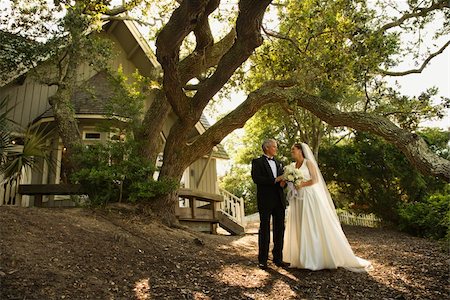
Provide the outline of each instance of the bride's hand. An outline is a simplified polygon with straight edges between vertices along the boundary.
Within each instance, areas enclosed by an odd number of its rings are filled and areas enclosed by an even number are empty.
[[[276,182],[280,182],[284,180],[284,176],[282,175],[281,175],[277,177],[275,181]]]
[[[301,184],[295,185],[295,187],[298,191],[299,190],[302,188],[303,188],[303,183],[299,183]]]

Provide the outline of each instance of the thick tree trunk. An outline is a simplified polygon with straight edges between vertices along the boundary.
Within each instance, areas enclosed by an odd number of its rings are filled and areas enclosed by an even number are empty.
[[[172,127],[166,142],[164,151],[163,164],[160,171],[159,180],[166,180],[164,179],[172,180],[176,182],[180,182],[184,171],[190,164],[191,162],[186,152],[188,147],[186,143],[190,127],[183,124],[181,120],[178,120]],[[157,199],[152,206],[152,209],[161,220],[165,224],[172,227],[178,227],[179,225],[178,221],[175,215],[175,208],[178,203],[178,196],[177,192],[174,192]]]
[[[63,144],[66,149],[64,157],[64,162],[66,173],[68,176],[78,169],[76,162],[73,157],[77,152],[81,151],[82,146],[82,142],[77,120],[76,119],[75,114],[71,100],[73,89],[71,86],[60,85],[55,95],[49,98],[49,102],[52,108],[59,135],[62,140]]]
[[[155,162],[162,145],[162,140],[160,135],[171,110],[170,103],[166,99],[162,90],[158,90],[154,100],[144,117],[142,124],[142,128],[139,133],[140,147],[140,153],[151,162]]]
[[[59,87],[55,95],[49,98],[49,102],[53,110],[54,115],[58,130],[60,136],[66,149],[71,152],[81,145],[81,137],[78,126],[78,123],[75,117],[75,113],[71,102],[72,90],[71,88]]]
[[[174,191],[168,194],[164,195],[152,202],[151,206],[152,212],[154,212],[159,220],[164,224],[170,227],[174,227],[176,228],[181,227],[175,213],[175,208],[179,199],[178,196],[178,191]]]
[[[248,0],[239,2],[239,13],[236,23],[236,36],[233,32],[223,39],[232,42],[231,48],[218,43],[214,44],[207,17],[218,7],[220,0],[205,0],[203,1],[182,1],[177,9],[173,13],[169,21],[160,32],[156,41],[157,50],[156,56],[164,71],[163,84],[165,95],[173,110],[179,119],[172,128],[166,143],[164,151],[164,159],[160,174],[160,179],[180,180],[185,168],[199,157],[206,151],[210,151],[212,146],[206,145],[202,147],[188,146],[189,133],[194,129],[204,109],[214,95],[218,92],[234,73],[237,68],[252,54],[255,48],[262,44],[261,25],[265,10],[271,1],[267,0]],[[159,201],[155,201],[154,210],[164,222],[169,224],[176,223],[175,212],[175,207],[177,199],[176,195],[169,195]],[[199,85],[197,91],[192,98],[185,94],[185,85],[189,79],[213,62],[217,65],[216,71]],[[194,55],[190,55],[183,65],[179,60],[180,46],[190,32],[194,32],[197,44]],[[189,68],[190,60],[202,62],[198,68]],[[205,61],[198,61],[199,57]],[[190,145],[195,141],[189,141]],[[227,52],[222,54],[222,50]]]
[[[170,193],[161,197],[152,203],[152,210],[162,222],[168,226],[173,227],[178,227],[179,223],[176,217],[175,210],[178,203],[178,191],[174,191]],[[176,153],[171,152],[173,153],[164,157],[168,160],[164,162],[160,173],[159,180],[167,179],[177,181],[175,182],[180,182],[184,171],[186,167],[184,165],[182,161],[176,159]]]
[[[72,97],[76,84],[76,80],[77,70],[80,62],[76,46],[72,46],[71,50],[67,53],[67,65],[65,68],[65,72],[62,70],[63,66],[60,66],[60,72],[65,75],[61,77],[58,82],[58,88],[55,94],[49,98],[49,103],[52,108],[57,126],[59,135],[62,140],[63,144],[66,149],[65,156],[65,165],[68,175],[77,169],[76,161],[72,159],[74,154],[81,150],[82,144],[81,136],[72,101]]]

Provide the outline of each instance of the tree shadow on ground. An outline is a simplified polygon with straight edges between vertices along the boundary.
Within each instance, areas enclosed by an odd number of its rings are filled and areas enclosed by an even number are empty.
[[[213,288],[208,295],[213,299],[297,299],[301,298],[312,299],[324,298],[335,299],[367,299],[396,298],[400,299],[404,297],[402,292],[377,281],[371,274],[363,273],[354,273],[344,269],[315,271],[296,269],[284,269],[278,268],[273,265],[267,270],[259,270],[254,261],[247,261],[240,256],[234,255],[228,255],[227,260],[229,264],[217,271],[216,275],[210,284]]]
[[[356,253],[374,262],[375,270],[369,274],[353,273],[344,269],[316,271],[290,269],[284,270],[271,265],[271,269],[264,271],[256,267],[257,237],[253,235],[236,237],[215,236],[170,229],[140,220],[134,220],[135,216],[105,216],[85,210],[0,209],[0,226],[2,230],[0,276],[0,299],[120,299],[303,299],[380,299],[384,298],[433,299],[445,299],[448,294],[448,275],[446,271],[447,254],[438,251],[437,246],[428,240],[411,238],[403,234],[383,230],[345,229]],[[203,239],[204,245],[197,243],[194,239]]]

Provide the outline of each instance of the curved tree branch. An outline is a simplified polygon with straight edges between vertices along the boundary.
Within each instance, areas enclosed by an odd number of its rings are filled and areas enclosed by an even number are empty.
[[[286,88],[295,85],[294,81],[285,80],[287,81],[271,81],[267,82],[260,88],[250,93],[245,101],[235,109],[217,122],[191,143],[189,153],[192,161],[194,161],[200,157],[207,154],[212,148],[218,144],[230,133],[236,129],[243,127],[246,122],[259,110],[264,106],[271,103],[282,102],[286,100],[285,98],[281,98],[277,93],[278,89]]]
[[[373,113],[355,112],[341,112],[329,103],[322,99],[295,89],[289,92],[287,96],[293,97],[296,104],[308,110],[321,119],[332,126],[339,127],[346,126],[357,130],[364,131],[376,134],[395,146],[405,155],[412,165],[416,167],[422,173],[440,177],[449,182],[450,182],[450,161],[440,157],[431,151],[425,141],[419,136],[406,130],[402,129],[386,118]]]
[[[125,12],[129,10],[126,6],[120,5],[121,6],[117,6],[105,11],[103,14],[106,15],[111,16],[115,16]]]
[[[190,157],[193,161],[206,154],[225,137],[234,130],[243,126],[247,120],[251,117],[263,106],[270,103],[287,103],[297,105],[306,109],[328,124],[337,127],[349,127],[354,129],[373,133],[383,138],[388,142],[396,146],[418,170],[422,173],[440,177],[450,182],[450,161],[440,157],[431,151],[424,140],[416,134],[402,129],[386,118],[376,114],[357,111],[353,112],[342,112],[326,101],[319,97],[308,94],[294,86],[292,81],[273,81],[249,94],[248,98],[237,108],[216,123],[194,141],[189,150]]]
[[[180,5],[173,13],[167,24],[166,24],[158,35],[156,42],[157,49],[156,54],[158,60],[162,67],[164,72],[163,79],[163,84],[166,97],[176,114],[182,119],[189,114],[189,98],[185,95],[180,82],[178,67],[179,59],[179,54],[181,45],[186,36],[195,29],[203,18],[207,17],[206,12],[210,12],[211,10],[208,4],[217,0],[183,0]]]
[[[118,5],[111,8],[103,12],[104,15],[113,16],[115,16],[121,14],[130,10],[136,7],[140,2],[141,1],[137,1],[133,0],[128,3],[126,3],[126,2],[121,5]]]
[[[179,64],[180,80],[181,85],[185,85],[189,80],[198,76],[209,68],[217,65],[220,60],[225,53],[230,49],[233,44],[236,37],[236,31],[234,27],[228,34],[219,41],[211,46],[210,48],[203,52],[199,52],[195,51],[182,60]]]
[[[210,0],[207,5],[204,13],[201,18],[199,18],[198,22],[193,31],[196,38],[196,47],[195,52],[204,52],[208,48],[212,46],[214,42],[214,38],[211,31],[208,19],[209,15],[219,6],[220,0]]]
[[[430,12],[441,9],[446,8],[450,8],[450,2],[447,0],[440,0],[436,1],[432,1],[434,2],[428,7],[418,8],[416,8],[412,11],[414,12],[406,13],[402,16],[396,20],[386,24],[381,27],[378,31],[380,33],[384,32],[390,29],[401,25],[406,21],[413,18],[423,17],[427,16]]]
[[[263,41],[261,34],[261,29],[262,21],[265,11],[271,0],[241,0],[239,3],[239,14],[236,23],[236,29],[237,37],[233,45],[223,56],[220,60],[214,74],[205,81],[192,99],[193,111],[198,112],[193,118],[198,120],[203,109],[214,95],[218,92],[234,73],[238,67],[244,63],[257,47],[261,45]]]
[[[264,33],[268,36],[272,37],[290,42],[299,53],[303,53],[304,52],[300,47],[298,44],[299,43],[290,37],[274,31],[268,30],[263,26],[262,25],[262,29]]]
[[[416,73],[421,73],[432,59],[437,56],[443,53],[446,48],[450,45],[450,40],[449,40],[437,51],[433,53],[432,53],[425,59],[420,68],[404,71],[399,72],[383,70],[379,70],[383,75],[392,76],[403,76]]]
[[[102,19],[100,20],[107,21],[132,21],[144,26],[152,26],[156,25],[139,19],[128,16],[104,16],[100,18]]]

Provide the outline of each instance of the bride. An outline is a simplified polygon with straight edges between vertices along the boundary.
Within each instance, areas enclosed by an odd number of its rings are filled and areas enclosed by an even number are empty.
[[[356,256],[353,252],[342,229],[337,216],[334,205],[311,150],[306,143],[297,143],[292,146],[291,151],[295,166],[303,176],[303,181],[295,187],[290,181],[288,185],[288,193],[287,198],[289,202],[285,235],[283,255],[284,260],[289,263],[291,267],[301,268],[313,270],[330,269],[341,267],[357,272],[371,271],[372,267],[370,262]]]

